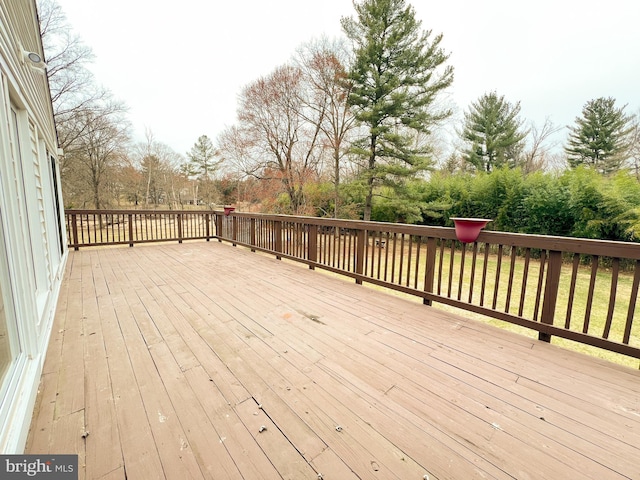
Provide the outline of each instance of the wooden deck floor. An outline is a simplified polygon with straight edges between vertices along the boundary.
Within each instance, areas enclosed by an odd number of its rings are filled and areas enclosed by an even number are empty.
[[[239,248],[215,242],[192,243],[85,250],[71,253],[27,447],[27,453],[79,453],[82,479],[338,479],[608,479],[640,479],[640,373],[493,328],[422,305]]]

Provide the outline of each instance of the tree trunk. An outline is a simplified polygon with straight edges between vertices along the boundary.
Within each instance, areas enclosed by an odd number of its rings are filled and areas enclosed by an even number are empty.
[[[334,150],[334,184],[335,188],[334,211],[334,218],[338,219],[339,205],[340,198],[339,196],[340,174],[340,154],[338,150]]]
[[[368,165],[368,169],[369,173],[367,181],[368,186],[368,190],[367,195],[365,199],[365,205],[363,215],[363,221],[371,221],[372,204],[374,181],[374,172],[376,156],[375,152],[376,150],[377,139],[377,135],[371,135],[370,151],[370,155]]]

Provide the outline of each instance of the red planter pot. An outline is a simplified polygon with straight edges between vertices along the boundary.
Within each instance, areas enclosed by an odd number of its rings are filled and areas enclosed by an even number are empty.
[[[486,226],[490,219],[471,218],[449,218],[454,221],[456,235],[459,240],[464,243],[471,243],[475,242],[482,228]]]
[[[227,216],[235,210],[235,207],[225,206],[224,208],[224,212],[225,216]]]

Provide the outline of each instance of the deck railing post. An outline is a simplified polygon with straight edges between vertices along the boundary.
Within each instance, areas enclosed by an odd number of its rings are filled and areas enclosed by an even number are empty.
[[[424,292],[433,293],[433,290],[435,274],[436,252],[437,248],[437,240],[434,236],[427,239],[427,245],[426,268],[425,273]],[[424,297],[423,302],[426,305],[432,305],[432,300]]]
[[[127,214],[128,220],[128,228],[129,246],[133,248],[134,242],[133,231],[133,225],[134,217],[132,213]]]
[[[74,213],[72,213],[71,216],[72,227],[72,231],[74,250],[77,251],[79,250],[78,241],[77,215]]]
[[[274,225],[275,247],[275,251],[281,254],[283,250],[282,231],[282,222],[279,220],[274,220]],[[279,260],[282,258],[279,254],[275,257]]]
[[[544,297],[540,322],[546,324],[553,325],[558,294],[562,261],[562,252],[558,251],[549,251],[548,267],[544,292]],[[539,332],[539,340],[547,342],[551,341],[551,334],[542,332]]]
[[[250,243],[251,247],[256,246],[256,219],[252,217],[250,220]],[[251,252],[255,252],[255,248],[251,248]]]
[[[181,243],[182,243],[182,237],[183,239],[182,230],[182,214],[178,214],[176,215],[177,219],[178,237],[178,242]]]
[[[216,237],[217,237],[219,242],[222,242],[223,236],[223,216],[222,216],[217,213],[215,215],[216,233]]]
[[[356,233],[355,272],[357,274],[362,275],[364,271],[364,262],[366,234],[366,230],[362,229],[358,229]],[[356,279],[356,284],[362,284],[362,279]]]
[[[206,237],[206,241],[209,242],[211,237],[210,227],[211,219],[211,213],[207,211],[204,215],[205,221]]]
[[[315,269],[315,263],[317,263],[317,256],[318,250],[317,246],[318,232],[318,226],[314,224],[310,224],[308,227],[308,239],[307,246],[308,250],[307,254],[307,258],[310,262],[314,262],[309,264],[309,269]]]

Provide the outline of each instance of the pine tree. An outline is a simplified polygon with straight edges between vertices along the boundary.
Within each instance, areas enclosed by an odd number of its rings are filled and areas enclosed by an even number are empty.
[[[477,170],[489,172],[504,165],[515,166],[517,158],[523,147],[523,142],[528,132],[522,130],[522,122],[518,117],[521,108],[519,102],[514,105],[505,100],[504,96],[498,96],[496,92],[491,92],[480,97],[477,101],[472,103],[469,109],[464,116],[464,124],[461,136],[468,146],[463,155],[466,162],[472,164]]]
[[[211,140],[205,135],[201,135],[191,149],[187,154],[191,164],[190,170],[193,171],[203,179],[207,180],[211,179],[220,161],[215,161],[216,151]]]
[[[356,119],[365,129],[365,133],[353,145],[353,152],[366,160],[363,171],[367,186],[364,210],[364,220],[370,220],[374,187],[383,184],[392,187],[402,184],[405,179],[429,168],[428,145],[415,145],[414,139],[417,132],[429,133],[430,127],[452,114],[449,110],[436,108],[434,102],[439,92],[451,85],[453,78],[453,70],[451,66],[442,67],[448,57],[439,46],[443,35],[437,35],[430,41],[431,31],[421,31],[421,22],[416,19],[414,9],[403,0],[364,0],[354,3],[356,18],[348,17],[342,19],[343,30],[354,46],[354,61],[348,76],[354,85],[347,101],[353,107]]]
[[[580,165],[584,165],[594,169],[602,174],[609,174],[619,170],[625,160],[630,147],[630,140],[629,135],[633,128],[631,124],[632,117],[624,113],[625,106],[619,108],[615,108],[615,99],[601,97],[597,99],[588,101],[583,108],[581,117],[576,117],[575,126],[571,127],[568,142],[565,148],[569,165],[574,168]]]

